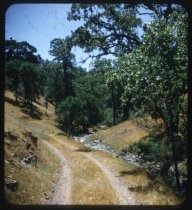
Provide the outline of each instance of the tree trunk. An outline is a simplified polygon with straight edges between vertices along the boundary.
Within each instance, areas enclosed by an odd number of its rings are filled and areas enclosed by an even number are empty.
[[[63,83],[64,87],[64,98],[68,97],[67,96],[67,91],[68,93],[67,86],[67,66],[63,60],[63,72],[64,70],[63,79],[64,85]]]
[[[33,112],[33,104],[31,99],[30,101],[30,108],[32,114]]]
[[[116,104],[114,90],[113,85],[111,89],[112,93],[111,91],[112,95],[112,99],[113,113],[113,125],[116,125]]]
[[[126,101],[126,103],[123,107],[123,115],[122,120],[127,120],[129,116],[129,101]]]
[[[177,135],[178,131],[178,120],[173,120],[172,112],[170,110],[170,116],[169,114],[170,120],[167,126],[166,127],[167,134],[169,139],[171,140],[172,154],[173,161],[174,165],[175,178],[178,192],[180,193],[181,191],[180,176],[178,167],[178,163],[176,151],[176,140],[175,135]]]

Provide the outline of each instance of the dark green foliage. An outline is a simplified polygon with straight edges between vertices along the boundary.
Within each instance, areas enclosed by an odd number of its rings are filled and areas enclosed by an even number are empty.
[[[104,111],[104,123],[108,126],[112,126],[113,124],[113,109],[111,108],[106,108]]]
[[[164,134],[159,134],[159,135],[151,137],[146,138],[145,140],[141,140],[139,143],[131,145],[129,149],[129,151],[135,153],[140,156],[141,156],[143,160],[147,161],[156,162],[156,163],[165,161],[170,160],[171,156],[171,147],[170,143],[166,137],[166,135]]]
[[[16,98],[16,102],[18,98],[18,92],[20,80],[19,74],[19,69],[22,63],[20,60],[11,60],[7,62],[6,61],[5,68],[5,74],[6,88],[14,92]]]
[[[59,89],[59,95],[56,96],[55,101],[56,106],[57,108],[57,104],[61,102],[61,101],[69,96],[75,95],[73,93],[72,81],[73,77],[73,73],[72,73],[75,68],[75,58],[74,54],[71,53],[72,46],[71,41],[69,37],[64,38],[66,39],[53,39],[50,44],[50,46],[51,50],[49,51],[51,55],[53,55],[58,63],[55,65],[59,65],[59,78],[56,78],[61,81],[58,83],[55,81],[57,84],[60,84],[59,87],[56,87],[56,93]],[[57,71],[57,76],[58,74],[58,69]]]
[[[20,68],[19,70],[20,72],[20,76],[22,92],[21,93],[24,99],[25,103],[30,105],[31,111],[32,109],[32,102],[36,100],[39,96],[40,94],[39,89],[40,91],[39,84],[39,73],[37,68],[34,64],[28,63],[23,63]]]
[[[141,157],[142,162],[149,163],[151,165],[147,166],[150,170],[150,172],[157,173],[163,176],[165,180],[170,180],[170,178],[168,174],[168,172],[174,161],[172,153],[172,146],[170,140],[167,136],[166,133],[160,133],[162,134],[152,136],[144,139],[139,141],[139,143],[131,145],[128,150],[133,153]],[[180,137],[180,139],[178,136],[177,141],[175,147],[175,151],[177,155],[177,162],[181,162],[186,159],[187,150],[186,146],[186,142]],[[155,169],[158,164],[159,166],[158,170],[156,169]],[[172,176],[171,179],[173,183],[174,178]],[[154,171],[154,169],[156,170],[158,171]],[[150,169],[155,168],[152,170]]]
[[[33,64],[28,62],[13,59],[5,63],[5,77],[6,81],[7,89],[13,91],[16,99],[16,102],[18,102],[18,98],[21,97],[24,99],[25,104],[30,106],[31,112],[32,110],[32,102],[36,100],[40,95],[41,88],[40,83],[40,81],[42,78],[40,69],[37,66],[37,64]]]
[[[5,41],[5,60],[8,61],[15,59],[19,60],[26,61],[33,63],[41,63],[42,61],[42,57],[41,59],[40,55],[35,55],[36,52],[37,54],[37,49],[33,46],[31,45],[27,42],[26,41],[18,42],[16,40],[10,39]]]
[[[64,123],[64,127],[73,132],[77,131],[78,129],[82,131],[87,130],[85,129],[96,124],[102,121],[103,119],[103,113],[104,101],[105,101],[104,97],[105,93],[106,95],[105,88],[103,85],[103,79],[99,74],[98,72],[87,72],[80,68],[76,68],[75,72],[74,73],[73,86],[74,96],[72,97],[67,97],[60,105],[59,103],[59,107],[62,105],[63,109],[59,108],[58,110],[57,114],[58,118],[58,122],[62,124]],[[67,126],[65,121],[66,119],[62,116],[61,112],[65,109],[67,109],[68,110],[72,108],[68,106],[69,101],[70,99],[70,102],[78,101],[79,99],[79,107],[77,108],[78,112],[77,117],[79,119],[75,119],[76,124],[74,126],[70,126],[66,127]],[[65,116],[68,113],[64,113]]]
[[[87,118],[84,114],[83,103],[79,98],[70,96],[71,97],[67,97],[66,100],[65,100],[59,104],[57,110],[56,108],[57,120],[63,127],[63,128],[70,132],[74,132],[83,131],[86,127],[88,119]]]
[[[133,48],[137,47],[140,43],[139,39],[135,30],[137,27],[141,25],[141,19],[136,16],[137,12],[136,7],[132,6],[132,8],[125,4],[102,4],[98,5],[90,4],[72,4],[71,11],[68,15],[68,20],[83,20],[85,21],[84,25],[78,28],[73,32],[72,37],[74,43],[80,47],[85,49],[85,52],[91,52],[97,49],[99,50],[98,56],[110,54],[117,55],[121,52],[130,52]]]

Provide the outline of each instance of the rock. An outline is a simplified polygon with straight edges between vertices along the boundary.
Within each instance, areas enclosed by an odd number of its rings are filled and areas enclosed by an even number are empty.
[[[31,145],[28,141],[27,144],[25,144],[26,149],[28,150],[31,146]]]
[[[9,146],[11,145],[9,140],[7,139],[6,140],[5,138],[4,143]]]
[[[5,178],[4,183],[6,187],[12,191],[16,191],[18,188],[18,182],[16,180],[10,179]]]
[[[98,128],[103,129],[103,130],[109,128],[105,125],[98,125]]]
[[[160,191],[158,192],[163,192],[164,191],[162,186],[160,186],[158,190]]]
[[[34,154],[32,154],[22,160],[24,161],[24,162],[28,164],[32,164],[32,162],[35,166],[37,163],[37,156]]]
[[[36,148],[37,146],[38,137],[36,136],[31,136],[32,141],[34,144]]]
[[[3,134],[8,137],[12,140],[17,140],[17,135],[13,134],[13,132],[8,131]]]
[[[24,168],[28,168],[32,167],[32,166],[26,163],[22,160],[20,162],[20,166]]]
[[[50,198],[47,193],[44,193],[46,201],[47,200],[51,199]]]

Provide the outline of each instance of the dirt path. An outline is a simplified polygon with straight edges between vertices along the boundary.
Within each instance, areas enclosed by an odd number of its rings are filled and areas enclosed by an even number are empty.
[[[81,153],[88,158],[102,170],[105,176],[106,176],[110,183],[112,188],[116,195],[119,201],[120,202],[116,204],[119,205],[135,205],[136,203],[135,199],[133,197],[128,189],[128,187],[126,183],[120,178],[114,175],[116,174],[109,168],[105,165],[103,164],[94,157],[88,153]]]
[[[120,177],[116,176],[115,172],[110,169],[109,167],[102,163],[96,158],[95,158],[91,152],[85,153],[87,152],[77,152],[79,153],[79,157],[80,159],[82,155],[83,156],[87,158],[94,164],[98,167],[99,167],[103,174],[108,180],[111,186],[112,191],[114,192],[117,198],[118,202],[119,203],[115,203],[115,205],[136,205],[137,203],[136,201],[131,194],[132,193],[128,190],[128,186]],[[78,148],[63,141],[62,142],[56,138],[54,139],[58,141],[58,142],[66,147],[72,151],[76,151]],[[56,148],[53,149],[57,150]]]
[[[55,188],[53,197],[44,204],[52,204],[67,205],[72,204],[71,201],[71,171],[70,167],[69,162],[65,157],[63,153],[56,148],[51,144],[46,141],[44,141],[44,142],[51,151],[51,152],[55,154],[59,160],[61,164],[61,167],[60,178],[58,182],[54,188]]]

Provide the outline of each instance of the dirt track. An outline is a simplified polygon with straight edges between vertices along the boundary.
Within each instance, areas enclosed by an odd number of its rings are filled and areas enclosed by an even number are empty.
[[[52,198],[45,204],[54,204],[63,205],[72,204],[75,202],[72,200],[71,193],[72,189],[74,184],[75,184],[73,179],[72,176],[73,172],[70,166],[73,163],[68,159],[66,157],[63,153],[63,152],[51,144],[45,141],[45,143],[58,158],[61,163],[61,169],[60,178],[58,182],[55,187],[55,191]],[[115,205],[135,205],[136,203],[135,199],[133,197],[129,191],[126,183],[112,171],[109,167],[102,163],[95,157],[93,153],[89,152],[76,152],[76,153],[79,157],[79,159],[83,158],[83,157],[88,159],[94,167],[96,167],[100,169],[103,175],[108,181],[110,185],[109,189],[111,189],[115,195],[116,199],[114,202]],[[56,138],[54,139],[60,144],[66,148],[67,148],[72,152],[77,151],[78,147],[76,147],[73,145],[69,145],[68,143],[62,142]],[[94,183],[92,187],[94,188]]]
[[[114,191],[119,201],[117,204],[118,205],[135,205],[136,203],[136,202],[131,195],[128,189],[128,188],[127,184],[122,181],[119,177],[115,176],[115,173],[109,168],[105,165],[98,161],[98,160],[88,153],[83,153],[83,155],[84,155],[88,158],[102,170],[104,174],[108,179],[111,185],[112,190]]]
[[[71,204],[71,170],[69,164],[69,162],[62,153],[59,149],[56,148],[52,145],[46,141],[44,141],[44,142],[50,150],[51,152],[55,154],[61,163],[61,167],[60,178],[58,182],[55,187],[55,192],[52,198],[45,203],[47,204],[53,204],[66,205]]]

